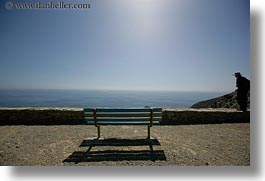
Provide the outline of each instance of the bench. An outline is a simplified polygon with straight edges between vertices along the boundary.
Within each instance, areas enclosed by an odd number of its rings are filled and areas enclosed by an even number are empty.
[[[133,109],[134,108],[126,109],[119,109],[97,108],[84,108],[84,113],[86,124],[90,125],[94,125],[97,127],[98,137],[96,138],[100,138],[100,126],[103,125],[143,125],[147,126],[147,130],[148,134],[147,138],[150,139],[150,129],[153,125],[157,125],[162,118],[162,108],[155,108]]]

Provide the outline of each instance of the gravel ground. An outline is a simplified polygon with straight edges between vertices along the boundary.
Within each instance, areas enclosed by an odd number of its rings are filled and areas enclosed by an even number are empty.
[[[1,135],[0,142],[0,165],[27,165],[38,166],[59,165],[57,166],[69,165],[118,166],[122,165],[131,166],[198,166],[246,166],[250,165],[250,123],[240,123],[238,124],[223,124],[201,125],[160,126],[155,126],[151,128],[152,141],[145,140],[146,134],[146,128],[143,126],[108,126],[102,127],[101,132],[105,139],[93,140],[92,137],[97,135],[95,126],[4,126],[0,126],[0,131]]]

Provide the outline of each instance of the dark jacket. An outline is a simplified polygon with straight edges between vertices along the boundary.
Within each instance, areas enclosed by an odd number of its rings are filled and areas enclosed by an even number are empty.
[[[242,76],[240,77],[238,77],[236,81],[236,85],[238,89],[237,90],[237,91],[242,92],[248,92],[250,89],[250,81],[246,78]]]

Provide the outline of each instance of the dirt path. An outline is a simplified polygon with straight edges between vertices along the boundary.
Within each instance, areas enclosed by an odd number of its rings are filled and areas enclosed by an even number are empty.
[[[250,128],[249,123],[241,123],[239,124],[224,124],[202,125],[164,126],[156,126],[151,129],[151,135],[154,137],[153,142],[148,142],[142,138],[146,138],[146,128],[141,126],[109,126],[103,127],[101,132],[104,135],[105,141],[99,140],[91,142],[91,137],[96,136],[96,128],[93,126],[0,126],[0,131],[1,135],[0,142],[0,165],[102,165],[154,166],[157,165],[190,165],[194,166],[199,165],[250,165]],[[119,139],[106,140],[110,138],[121,138]],[[98,146],[90,146],[95,143]]]

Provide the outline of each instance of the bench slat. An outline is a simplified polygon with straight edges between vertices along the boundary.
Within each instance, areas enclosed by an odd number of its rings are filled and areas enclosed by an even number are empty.
[[[160,117],[153,117],[153,121],[161,121],[163,119]]]
[[[150,113],[128,113],[124,112],[126,113],[96,113],[96,116],[99,117],[146,117],[150,116]],[[89,113],[85,113],[85,115],[88,115],[93,116],[93,114]]]
[[[92,112],[93,114],[93,110],[95,109],[91,108],[84,108],[84,112]]]
[[[121,120],[132,121],[149,121],[150,123],[150,118],[99,118],[95,119],[98,121],[102,120],[109,121],[117,121]],[[157,117],[153,118],[153,121],[160,121],[163,119],[160,117]],[[90,117],[85,117],[85,120],[88,121],[94,121],[94,119]]]
[[[85,115],[85,119],[86,118],[94,119],[94,116],[92,115]]]
[[[106,114],[102,113],[97,113],[96,116],[99,117],[150,117],[150,113],[131,113],[133,114],[123,113],[124,114],[118,113],[119,114],[115,113],[104,113]],[[153,113],[153,117],[161,117],[162,115],[162,113]],[[89,117],[93,117],[93,114],[89,113],[85,113],[85,116]]]
[[[162,113],[153,113],[153,117],[162,117]]]
[[[150,118],[148,119],[149,118],[143,119],[128,119],[124,118],[118,119],[114,118],[116,119],[101,118],[98,118],[97,121],[108,121],[113,122],[118,121],[116,122],[121,121],[133,121],[131,122],[136,121],[146,121],[150,122]]]
[[[151,123],[148,121],[137,121],[133,122],[129,121],[110,121],[112,122],[108,121],[107,122],[105,121],[97,121],[97,124],[100,125],[123,125],[121,124],[128,125],[148,125]],[[87,125],[95,125],[95,121],[94,120],[92,121],[86,121]],[[153,121],[153,125],[158,125],[161,123],[158,121]]]
[[[151,123],[147,121],[136,121],[132,122],[128,121],[117,121],[119,122],[115,121],[113,122],[107,121],[98,121],[97,124],[100,125],[148,125]],[[159,124],[158,122],[154,122],[153,124]]]
[[[108,122],[102,121],[97,122],[98,125],[111,125],[109,126],[114,125],[114,126],[117,125],[150,125],[150,122],[141,121],[127,122],[117,121],[119,122],[112,122],[106,121]],[[158,125],[160,124],[159,121],[155,121],[154,120],[153,125]]]
[[[153,108],[153,110],[152,108],[153,112],[162,112],[162,108]]]
[[[148,125],[151,123],[148,121],[132,121],[134,122],[130,121],[97,121],[97,124],[100,125],[122,125],[120,124],[131,125],[136,124],[136,125],[140,124],[144,125]],[[95,122],[93,121],[87,121],[87,124],[90,124],[95,125]]]
[[[96,109],[97,112],[150,112],[150,109],[149,108],[137,109],[130,108],[126,109],[114,109],[100,108],[84,108],[84,112],[93,112],[94,109]],[[152,112],[162,112],[162,108],[150,108],[154,111]]]
[[[150,112],[150,109],[105,109],[101,108],[103,109],[99,108],[101,109],[96,109],[97,112]]]

